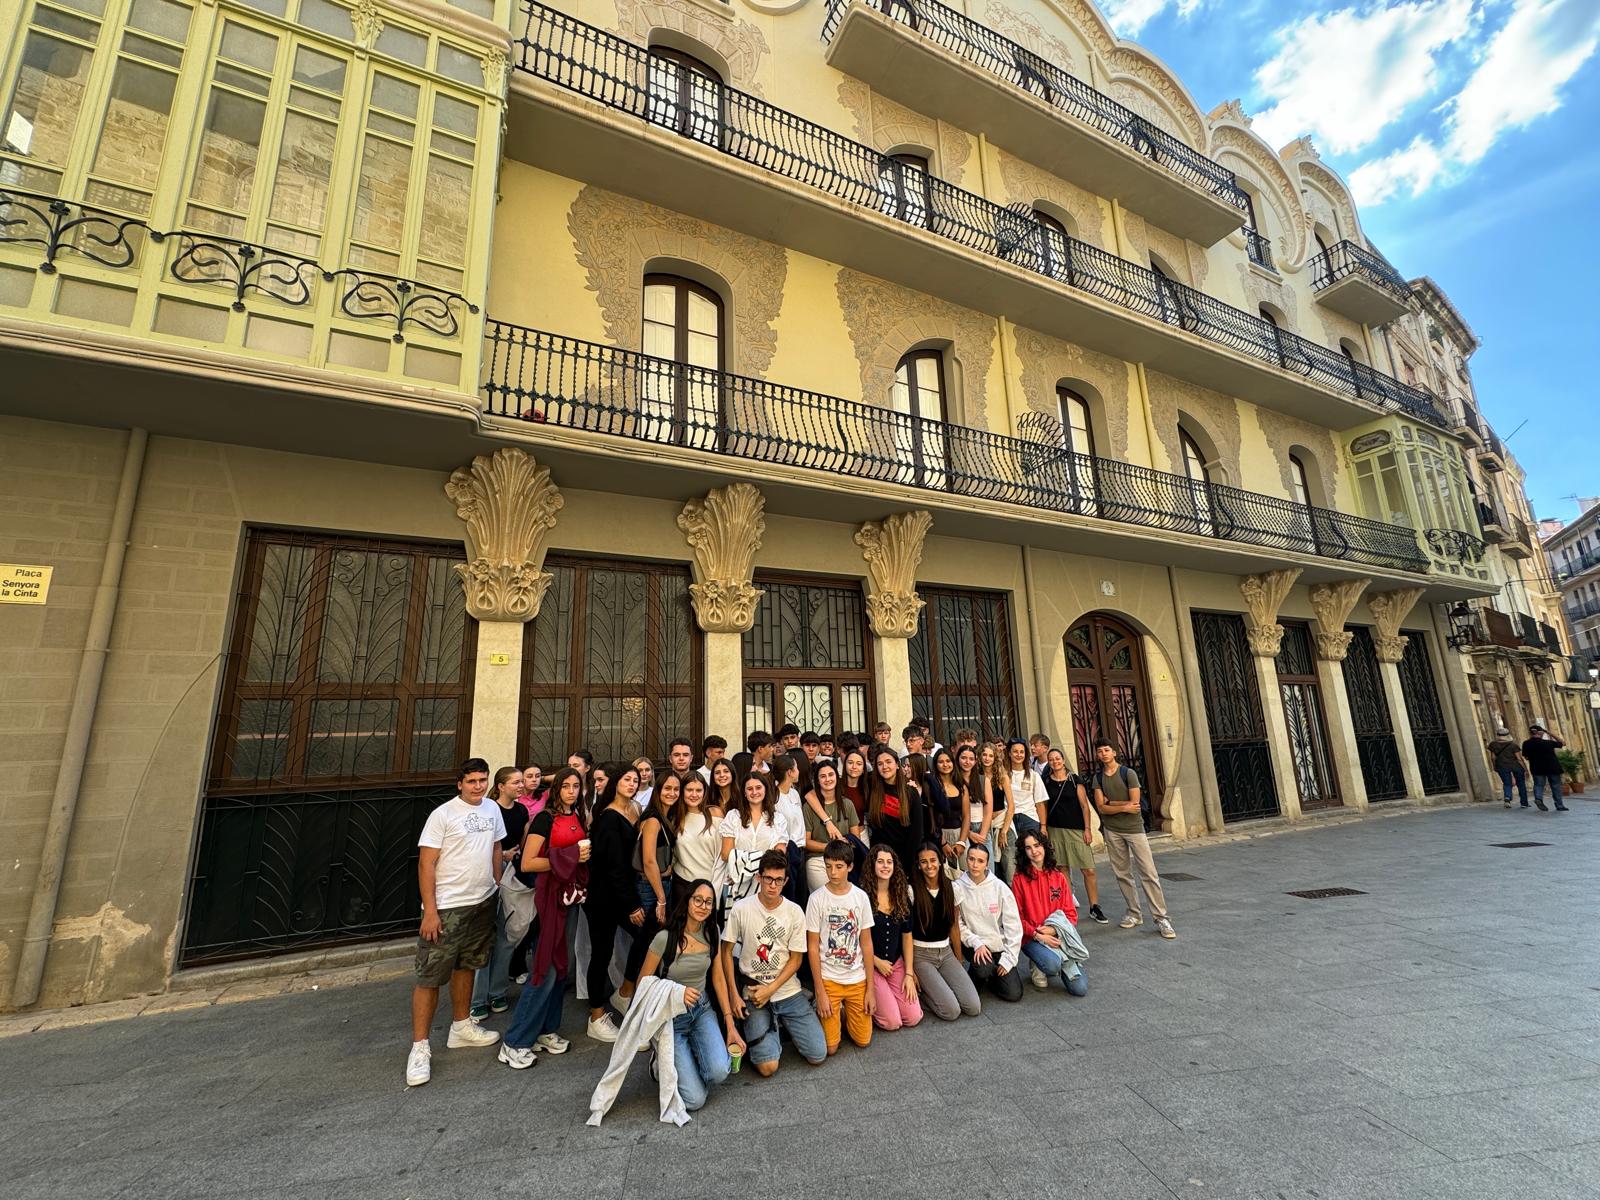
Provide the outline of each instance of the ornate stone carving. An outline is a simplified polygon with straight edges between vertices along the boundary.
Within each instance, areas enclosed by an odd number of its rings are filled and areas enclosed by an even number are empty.
[[[652,34],[664,29],[673,30],[714,51],[728,67],[729,78],[725,81],[738,89],[758,95],[762,94],[758,74],[762,59],[770,50],[758,26],[734,18],[732,10],[721,4],[700,4],[690,0],[614,0],[619,31],[642,44],[649,43]]]
[[[1291,499],[1295,497],[1294,478],[1289,456],[1291,446],[1303,447],[1302,458],[1309,452],[1309,460],[1304,462],[1314,482],[1320,479],[1328,508],[1338,508],[1340,474],[1344,463],[1337,439],[1330,431],[1269,408],[1253,406],[1252,411],[1279,468],[1283,497]]]
[[[972,144],[967,134],[952,126],[948,126],[875,93],[866,83],[846,76],[838,83],[837,94],[840,104],[850,112],[856,139],[884,153],[899,146],[916,145],[938,153],[933,167],[940,177],[958,185],[963,181],[965,168],[971,154]]]
[[[493,47],[483,56],[482,67],[485,91],[503,96],[506,90],[509,65],[509,59],[505,50],[499,47]]]
[[[1278,612],[1301,573],[1301,568],[1287,568],[1279,570],[1245,576],[1240,580],[1239,588],[1247,607],[1247,637],[1252,653],[1259,657],[1277,657],[1284,634],[1283,626],[1276,621]]]
[[[1194,384],[1152,371],[1147,371],[1153,417],[1157,435],[1168,456],[1168,470],[1182,474],[1184,461],[1178,432],[1180,419],[1187,418],[1197,424],[1216,446],[1219,462],[1228,475],[1227,482],[1237,485],[1241,479],[1240,466],[1241,431],[1238,405],[1232,399]]]
[[[375,0],[358,0],[351,12],[351,22],[357,45],[364,49],[371,50],[385,25]]]
[[[924,603],[915,591],[916,570],[921,560],[926,535],[932,524],[932,515],[923,509],[894,514],[880,522],[872,521],[862,525],[853,536],[868,566],[867,605],[870,625],[874,634],[884,638],[909,638],[915,635],[919,615]]]
[[[950,420],[981,428],[986,425],[986,383],[994,352],[997,323],[988,316],[846,268],[839,271],[836,288],[842,312],[860,367],[863,401],[878,405],[887,404],[899,361],[911,346],[933,342],[948,342],[962,371],[959,411],[950,413]]]
[[[1374,593],[1367,596],[1367,605],[1376,622],[1376,631],[1373,640],[1379,662],[1398,663],[1402,660],[1408,639],[1399,632],[1400,625],[1410,613],[1424,592],[1419,586]]]
[[[1273,250],[1285,268],[1294,268],[1303,260],[1307,239],[1307,218],[1296,187],[1287,170],[1274,152],[1261,139],[1244,127],[1220,121],[1213,126],[1211,135],[1212,157],[1257,185],[1259,195],[1270,203],[1280,225],[1280,235]]]
[[[764,497],[756,487],[743,481],[710,491],[704,498],[690,499],[677,517],[677,523],[693,552],[691,595],[699,627],[706,632],[742,633],[753,625],[755,608],[764,591],[751,585],[753,562],[765,530]]]
[[[565,501],[551,480],[549,469],[539,466],[533,456],[519,449],[504,446],[492,455],[480,456],[452,473],[444,489],[466,526],[464,540],[469,561],[455,568],[464,580],[468,614],[481,621],[526,621],[536,616],[553,576],[543,570],[546,537]]]
[[[1020,203],[1032,206],[1039,200],[1049,201],[1070,215],[1075,226],[1075,234],[1080,240],[1104,249],[1103,215],[1098,200],[1088,192],[1062,180],[1033,164],[1003,151],[995,150],[995,156],[999,162],[1002,185],[1009,203]]]
[[[1344,183],[1336,174],[1320,162],[1308,138],[1303,138],[1284,149],[1284,159],[1297,158],[1301,178],[1315,185],[1330,201],[1339,219],[1339,227],[1336,231],[1340,237],[1359,242],[1363,240],[1357,212]]]
[[[1130,397],[1129,369],[1125,363],[1030,329],[1013,327],[1017,356],[1021,368],[1024,392],[1031,408],[1059,419],[1055,388],[1062,380],[1080,380],[1092,386],[1100,401],[1096,415],[1103,421],[1104,444],[1097,443],[1096,452],[1103,457],[1125,461],[1128,451],[1129,416],[1133,406]]]
[[[647,263],[657,259],[679,259],[701,265],[725,281],[732,295],[729,370],[753,377],[763,377],[777,349],[776,323],[787,275],[788,255],[780,246],[591,186],[582,188],[568,213],[568,228],[591,291],[597,295],[610,342],[629,349],[639,349],[642,329],[642,279]]]
[[[1312,585],[1309,595],[1314,614],[1313,633],[1319,659],[1335,662],[1343,662],[1353,635],[1344,629],[1345,622],[1361,594],[1370,583],[1370,579],[1347,579],[1334,582]]]
[[[1044,60],[1081,78],[1084,73],[1083,50],[1072,46],[1053,33],[1047,32],[1033,14],[1019,12],[1002,3],[990,2],[982,18],[984,24],[1030,50]]]

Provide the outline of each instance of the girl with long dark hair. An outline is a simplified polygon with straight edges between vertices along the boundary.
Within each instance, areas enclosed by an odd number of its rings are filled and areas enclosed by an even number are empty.
[[[868,777],[866,823],[874,845],[887,844],[896,854],[904,868],[908,862],[915,869],[916,848],[925,837],[921,795],[909,781],[896,754],[885,746],[874,751],[872,774]]]
[[[1018,837],[1017,871],[1011,883],[1022,927],[1022,951],[1038,970],[1033,983],[1042,990],[1048,987],[1048,978],[1059,977],[1069,994],[1080,996],[1087,995],[1087,980],[1074,957],[1069,953],[1068,938],[1076,936],[1076,906],[1069,882],[1058,866],[1048,839],[1036,830],[1028,828]]]
[[[880,1029],[893,1030],[918,1024],[923,1016],[915,970],[911,912],[911,894],[906,875],[898,858],[888,846],[879,844],[868,854],[861,878],[873,912],[873,969],[871,983],[877,996],[872,1020]]]
[[[642,928],[647,915],[639,897],[632,855],[637,841],[635,796],[639,787],[639,775],[630,763],[617,763],[605,769],[606,781],[590,831],[591,850],[589,894],[585,905],[590,937],[590,954],[587,971],[589,1005],[588,1037],[606,1043],[615,1042],[619,1026],[604,1006],[611,991],[609,970],[618,931],[626,932],[630,939]]]
[[[953,887],[943,868],[944,855],[940,846],[930,841],[919,846],[917,872],[911,885],[910,917],[914,964],[922,1006],[941,1020],[952,1021],[964,1014],[975,1017],[981,1010],[981,1001],[964,965],[957,908]]]

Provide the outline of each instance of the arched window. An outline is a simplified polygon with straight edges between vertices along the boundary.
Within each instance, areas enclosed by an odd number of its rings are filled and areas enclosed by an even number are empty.
[[[1274,269],[1270,251],[1270,245],[1258,219],[1253,194],[1247,189],[1241,189],[1245,198],[1247,223],[1243,231],[1248,256],[1251,262],[1268,269]]]
[[[1083,396],[1068,387],[1058,385],[1057,394],[1061,420],[1068,447],[1073,453],[1093,457],[1095,453],[1089,403]]]
[[[931,227],[932,202],[930,165],[927,157],[912,153],[898,153],[883,157],[879,166],[879,185],[883,211],[896,218],[913,224]]]
[[[1278,316],[1269,306],[1262,304],[1258,309],[1259,316],[1271,327],[1271,338],[1272,344],[1281,365],[1287,366],[1287,360],[1283,340],[1281,335],[1282,325]]]
[[[714,145],[720,143],[723,121],[723,81],[718,73],[705,63],[683,52],[663,47],[652,47],[650,51],[646,116],[649,121],[673,130],[681,135]]]
[[[943,355],[935,348],[910,352],[899,361],[891,394],[891,408],[902,417],[895,424],[896,449],[902,462],[910,468],[911,480],[917,486],[943,488],[947,482],[945,444],[946,398]]]
[[[1065,279],[1068,273],[1068,244],[1070,235],[1062,222],[1044,212],[1035,209],[1034,217],[1040,228],[1041,254],[1040,268],[1042,273],[1057,279]]]
[[[1210,479],[1205,456],[1195,440],[1188,431],[1180,427],[1179,434],[1183,453],[1185,474],[1194,483],[1209,483]]]
[[[1210,475],[1206,465],[1206,457],[1191,434],[1180,426],[1179,434],[1183,458],[1184,472],[1188,481],[1189,503],[1196,525],[1195,531],[1204,534],[1211,534],[1216,529],[1211,517]]]
[[[644,279],[642,352],[675,365],[648,367],[640,386],[641,415],[661,424],[644,432],[652,439],[681,441],[696,445],[714,445],[722,430],[720,373],[724,365],[724,317],[721,298],[706,286],[678,276],[651,273]]]
[[[1312,504],[1312,498],[1305,466],[1299,457],[1291,454],[1289,460],[1291,481],[1295,501],[1300,504],[1309,508]]]

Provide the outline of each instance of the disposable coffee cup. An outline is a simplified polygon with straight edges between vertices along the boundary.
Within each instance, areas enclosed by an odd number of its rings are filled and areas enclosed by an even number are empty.
[[[580,850],[587,851],[591,845],[591,840],[588,838],[584,838],[579,840],[577,844]]]

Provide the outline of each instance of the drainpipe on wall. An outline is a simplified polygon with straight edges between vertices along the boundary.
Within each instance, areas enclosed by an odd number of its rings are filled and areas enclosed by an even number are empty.
[[[1046,688],[1046,673],[1035,612],[1037,600],[1031,554],[1031,546],[1025,544],[1022,548],[1024,579],[1027,596],[1027,618],[1038,721],[1033,728],[1043,731],[1051,727],[1049,697]]]
[[[55,918],[56,908],[108,651],[109,638],[118,605],[121,578],[133,513],[144,464],[148,434],[142,427],[130,430],[101,570],[69,714],[64,745],[29,914],[10,997],[10,1007],[20,1009],[33,1004],[38,998]]]

